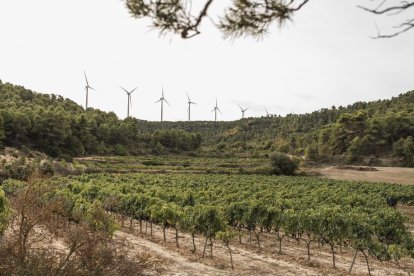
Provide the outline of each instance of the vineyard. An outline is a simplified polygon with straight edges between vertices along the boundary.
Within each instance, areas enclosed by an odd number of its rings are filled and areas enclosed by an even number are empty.
[[[99,205],[119,219],[119,224],[138,222],[139,234],[149,231],[151,237],[156,227],[162,229],[162,237],[166,243],[167,230],[175,232],[175,247],[180,247],[181,232],[192,237],[192,252],[196,252],[195,238],[202,238],[204,242],[200,253],[203,258],[207,255],[213,255],[213,247],[215,243],[223,244],[228,250],[231,268],[238,265],[232,261],[232,246],[241,243],[246,236],[250,245],[260,252],[270,245],[265,241],[270,237],[276,241],[274,251],[283,255],[284,244],[292,241],[303,242],[306,247],[306,260],[310,263],[316,244],[328,249],[331,255],[331,266],[335,269],[338,256],[343,249],[353,250],[354,256],[348,267],[351,273],[357,254],[363,255],[369,273],[371,260],[398,263],[406,257],[411,257],[414,253],[414,244],[411,234],[406,226],[407,218],[394,207],[398,204],[410,204],[414,199],[414,186],[407,186],[340,181],[306,177],[278,177],[239,175],[173,174],[127,174],[123,175],[105,174],[91,174],[82,176],[56,177],[51,180],[58,188],[48,196],[48,200],[58,202],[64,206],[58,214],[75,223],[81,217],[88,217],[90,208]],[[8,181],[4,185],[5,192],[11,194],[22,184],[15,181]],[[101,221],[96,227],[112,231],[107,227],[113,227],[113,223]]]

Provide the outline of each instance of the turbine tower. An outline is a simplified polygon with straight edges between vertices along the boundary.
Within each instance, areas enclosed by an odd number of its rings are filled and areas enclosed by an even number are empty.
[[[188,104],[188,119],[189,123],[191,120],[191,105],[194,104],[198,104],[196,103],[191,101],[190,97],[189,96],[187,92]]]
[[[217,98],[216,100],[216,104],[212,111],[213,112],[215,112],[215,122],[217,122],[217,112],[218,110],[221,114],[222,113],[218,106],[217,102]]]
[[[164,91],[162,86],[162,97],[157,101],[155,103],[161,102],[161,122],[163,122],[163,107],[164,105],[163,106],[164,101],[170,106],[171,106],[167,100],[166,100],[164,96]]]
[[[126,93],[128,98],[127,113],[127,118],[129,118],[130,114],[130,105],[132,108],[132,101],[131,94],[139,87],[137,87],[134,89],[130,91],[127,90],[121,86],[121,90],[122,88]]]
[[[241,110],[242,114],[242,119],[246,118],[245,117],[245,112],[249,109],[247,108],[243,109],[240,105],[238,105]]]
[[[86,75],[86,73],[84,70],[84,74],[86,82],[85,91],[86,89],[86,100],[85,109],[89,108],[88,107],[88,99],[89,89],[96,91],[95,89],[90,86]]]

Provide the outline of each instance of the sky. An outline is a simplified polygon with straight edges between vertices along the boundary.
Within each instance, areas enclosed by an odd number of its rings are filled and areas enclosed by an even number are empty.
[[[248,109],[246,117],[265,115],[264,105],[271,114],[305,113],[327,107],[352,104],[357,101],[366,101],[389,98],[414,89],[414,30],[392,39],[371,39],[377,32],[376,27],[385,32],[408,16],[408,12],[393,17],[379,17],[371,15],[357,8],[357,4],[372,5],[372,0],[313,0],[280,28],[276,25],[272,26],[271,33],[260,40],[245,38],[233,40],[223,39],[222,35],[209,20],[202,23],[201,35],[185,41],[174,35],[160,36],[158,32],[149,28],[150,21],[132,19],[122,0],[0,0],[0,79],[38,92],[59,94],[84,106],[85,96],[83,70],[87,73],[90,84],[96,91],[90,91],[89,106],[106,111],[113,111],[121,118],[126,117],[127,95],[120,88],[132,89],[138,87],[132,96],[131,116],[150,121],[160,119],[160,105],[155,103],[160,97],[162,87],[171,106],[165,106],[164,119],[174,121],[187,119],[187,91],[196,105],[192,106],[192,120],[214,120],[212,111],[217,97],[220,110],[219,120],[235,120],[242,117],[238,105]],[[230,1],[220,0],[214,2],[209,15],[215,21]]]

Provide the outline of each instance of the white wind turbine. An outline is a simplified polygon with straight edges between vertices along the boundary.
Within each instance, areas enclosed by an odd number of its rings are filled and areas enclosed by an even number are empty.
[[[189,96],[187,92],[188,104],[188,119],[189,123],[191,120],[191,105],[194,104],[198,104],[196,103],[191,101],[190,97]]]
[[[218,110],[221,114],[222,113],[218,106],[217,102],[217,98],[216,101],[216,103],[214,108],[213,108],[212,112],[215,112],[215,122],[217,122],[217,112]]]
[[[238,105],[242,113],[242,119],[246,118],[245,117],[245,112],[249,109],[247,108],[243,109],[240,105]]]
[[[266,116],[269,117],[270,115],[265,105],[264,108],[266,112]]]
[[[96,91],[93,87],[90,86],[86,75],[86,73],[84,70],[84,74],[86,82],[85,91],[86,89],[86,100],[85,109],[89,108],[88,107],[88,101],[89,89]]]
[[[130,107],[132,107],[132,96],[131,98],[132,93],[139,87],[137,87],[134,89],[130,91],[127,90],[121,86],[121,90],[122,88],[126,93],[128,98],[127,113],[127,118],[131,117],[130,116]]]
[[[163,113],[164,101],[170,106],[171,106],[167,100],[166,100],[164,96],[164,91],[162,86],[162,97],[157,101],[155,103],[161,102],[161,122],[163,122]]]

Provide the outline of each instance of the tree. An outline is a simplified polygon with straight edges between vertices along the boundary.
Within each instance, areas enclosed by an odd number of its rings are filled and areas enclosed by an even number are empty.
[[[413,137],[410,136],[405,139],[402,138],[395,143],[394,142],[393,148],[393,152],[395,156],[399,158],[402,165],[404,166],[413,167],[414,165],[414,146]]]
[[[5,196],[5,194],[1,187],[0,188],[0,245],[1,243],[3,234],[6,229],[8,224],[9,210],[8,206],[8,202]]]
[[[270,157],[271,163],[273,170],[274,174],[279,175],[294,175],[294,174],[298,167],[298,163],[294,160],[293,160],[288,156],[282,153],[273,153]]]
[[[203,258],[204,258],[208,240],[210,240],[210,254],[213,258],[212,252],[213,246],[213,239],[219,231],[221,231],[225,228],[225,224],[220,215],[217,208],[209,206],[203,206],[199,205],[195,207],[196,216],[195,220],[196,224],[199,228],[200,231],[206,238],[203,251]]]
[[[308,0],[292,0],[288,1],[280,0],[233,0],[231,5],[226,8],[215,25],[223,33],[225,37],[236,37],[245,36],[260,37],[269,32],[271,25],[276,22],[281,25],[286,21],[291,20],[294,15],[310,1]],[[167,33],[172,33],[180,35],[184,39],[191,38],[200,34],[200,28],[201,24],[206,18],[214,0],[204,0],[201,4],[199,1],[185,0],[168,0],[164,1],[152,0],[124,0],[129,11],[136,19],[149,18],[152,22],[152,27],[159,30],[162,34]],[[370,13],[377,15],[395,15],[414,7],[414,2],[411,1],[397,0],[390,4],[385,0],[378,0],[375,8],[370,8],[363,6],[357,6]],[[383,35],[378,31],[376,38],[388,38],[397,36],[414,28],[414,17],[404,21],[395,27],[397,31]],[[193,6],[198,8],[198,13],[193,12]]]
[[[414,2],[412,1],[401,0],[397,1],[393,1],[394,3],[390,4],[385,0],[377,0],[375,5],[377,6],[374,8],[370,8],[363,6],[358,6],[362,9],[376,15],[380,15],[387,16],[399,14],[407,10],[414,8]],[[410,18],[393,27],[397,30],[387,34],[381,34],[379,30],[376,38],[391,38],[397,36],[410,30],[414,28],[414,18]],[[395,2],[400,2],[396,4]]]
[[[236,233],[229,231],[231,230],[227,230],[225,231],[221,231],[216,234],[217,239],[221,240],[228,249],[229,251],[231,266],[232,269],[234,270],[233,260],[232,255],[232,251],[230,247],[230,243],[232,239],[233,240],[236,235]]]
[[[289,1],[277,0],[268,1],[266,0],[234,0],[230,7],[226,8],[217,25],[226,37],[238,37],[244,35],[249,35],[255,37],[259,37],[266,33],[270,27],[272,23],[277,22],[280,24],[290,19],[294,13],[303,7],[310,0],[293,0]],[[170,0],[166,1],[150,0],[126,0],[127,7],[132,15],[136,18],[150,18],[152,21],[152,27],[156,28],[162,33],[167,33],[171,32],[179,35],[184,39],[192,38],[200,33],[199,27],[204,19],[208,16],[208,12],[214,0],[204,0],[199,11],[198,16],[192,12],[193,4],[193,0]]]

